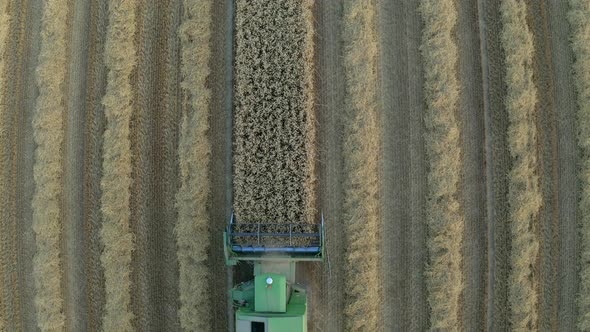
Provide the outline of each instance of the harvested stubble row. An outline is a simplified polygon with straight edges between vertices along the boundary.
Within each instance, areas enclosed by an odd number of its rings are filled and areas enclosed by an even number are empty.
[[[133,235],[130,228],[130,199],[131,173],[130,120],[133,112],[131,75],[137,63],[137,46],[134,42],[134,35],[136,28],[136,4],[132,2],[123,2],[119,0],[109,0],[109,21],[105,49],[105,62],[108,72],[106,92],[102,102],[104,106],[107,123],[104,135],[103,166],[101,209],[103,216],[103,225],[100,233],[104,248],[101,258],[105,273],[106,306],[103,318],[103,328],[107,331],[131,331],[133,315],[130,308],[131,296],[131,262],[133,246]]]
[[[0,147],[0,282],[4,283],[5,277],[8,273],[9,268],[7,260],[9,256],[9,248],[7,248],[7,242],[6,238],[8,235],[6,223],[9,219],[6,206],[7,186],[4,181],[8,173],[10,157],[6,147],[9,144],[3,144]],[[4,142],[8,140],[8,130],[4,127],[6,126],[5,119],[9,113],[9,109],[6,105],[6,85],[8,84],[5,73],[6,65],[5,53],[7,48],[7,39],[11,17],[8,11],[9,1],[1,0],[0,3],[0,142]],[[8,323],[8,311],[7,309],[8,303],[5,303],[5,295],[6,289],[0,287],[0,331],[4,331]]]
[[[345,312],[345,322],[347,331],[377,331],[382,328],[381,305],[381,288],[376,286],[380,284],[379,262],[380,258],[379,248],[380,234],[378,163],[380,152],[377,98],[377,66],[378,56],[376,22],[376,0],[365,1],[347,0],[344,4],[344,14],[343,39],[345,47],[344,62],[346,92],[344,114],[344,189],[343,224],[345,229],[346,241]]]
[[[63,196],[63,153],[65,105],[66,50],[67,22],[69,8],[67,0],[45,2],[42,21],[41,40],[41,49],[36,79],[39,90],[33,122],[34,138],[37,145],[34,168],[35,192],[32,203],[33,211],[33,228],[35,232],[37,248],[33,263],[36,292],[35,300],[38,326],[43,330],[62,330],[65,326],[64,304],[61,269],[63,264],[60,252],[63,225],[61,203]]]
[[[464,288],[464,278],[462,274],[464,221],[464,217],[458,197],[461,174],[462,151],[460,141],[460,123],[457,117],[459,97],[459,85],[456,68],[458,55],[454,32],[458,14],[455,0],[421,0],[420,9],[424,24],[421,48],[425,71],[425,91],[427,106],[425,121],[427,131],[426,138],[426,147],[430,162],[430,169],[428,179],[429,192],[427,221],[430,234],[428,244],[430,259],[427,274],[428,299],[431,309],[431,328],[449,331],[462,329],[459,317],[461,295]]]
[[[238,222],[289,223],[314,223],[314,203],[315,123],[313,109],[313,26],[311,8],[313,1],[267,0],[237,0],[236,13],[235,99],[233,136],[234,180],[234,209]]]
[[[504,0],[501,6],[502,24],[502,43],[506,56],[506,81],[507,89],[506,106],[510,122],[508,130],[508,143],[513,162],[509,177],[509,187],[511,243],[509,286],[509,302],[511,310],[511,323],[513,329],[537,329],[537,280],[533,274],[539,249],[539,242],[536,236],[537,218],[542,200],[538,175],[539,164],[536,153],[537,135],[535,120],[535,106],[537,102],[537,92],[533,80],[533,36],[527,25],[526,14],[527,5],[525,0]]]
[[[179,313],[182,329],[189,331],[211,331],[211,317],[209,307],[210,297],[208,289],[209,270],[206,264],[210,242],[209,221],[207,208],[210,188],[209,169],[211,149],[207,134],[208,129],[211,93],[205,82],[210,73],[209,63],[211,55],[211,13],[213,4],[213,0],[205,0],[197,2],[186,0],[183,2],[184,12],[179,33],[182,48],[181,55],[182,87],[188,97],[188,105],[185,107],[181,126],[179,148],[180,180],[180,188],[176,198],[176,206],[178,210],[178,221],[175,229],[178,246],[178,259],[180,268],[179,285],[180,301],[181,307]]]
[[[575,56],[574,71],[578,102],[578,143],[581,149],[582,164],[579,175],[582,191],[579,209],[581,218],[581,253],[580,286],[578,298],[578,307],[579,313],[578,328],[583,331],[590,331],[590,2],[583,0],[570,0],[569,20],[572,28],[572,44]]]

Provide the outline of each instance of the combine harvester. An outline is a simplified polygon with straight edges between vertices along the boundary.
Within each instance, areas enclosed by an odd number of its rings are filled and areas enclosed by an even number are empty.
[[[225,254],[226,264],[230,266],[236,265],[240,261],[247,261],[253,263],[254,279],[237,285],[230,290],[230,296],[235,308],[235,324],[237,332],[298,332],[307,331],[307,298],[305,288],[295,282],[296,261],[324,261],[324,224],[323,215],[320,224],[283,224],[235,223],[233,214],[224,234]]]

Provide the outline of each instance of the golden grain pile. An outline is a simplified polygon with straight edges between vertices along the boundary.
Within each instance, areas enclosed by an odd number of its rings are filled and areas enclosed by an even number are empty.
[[[572,28],[572,44],[575,56],[574,71],[578,100],[578,140],[582,155],[582,163],[580,172],[581,190],[581,199],[579,208],[581,227],[581,252],[580,289],[578,299],[579,316],[578,321],[578,329],[585,331],[590,331],[590,2],[583,0],[570,0],[569,20]]]
[[[130,308],[131,296],[131,264],[133,245],[133,235],[130,228],[130,199],[131,173],[130,120],[133,112],[131,75],[137,61],[137,46],[134,42],[134,33],[136,29],[136,5],[131,2],[123,2],[116,0],[110,0],[109,5],[109,21],[105,49],[105,62],[108,72],[106,92],[102,102],[104,106],[107,123],[104,135],[103,166],[101,208],[103,216],[101,235],[104,248],[101,258],[105,276],[106,304],[102,327],[107,331],[129,331],[133,329],[132,323],[133,315]]]
[[[431,328],[443,330],[458,330],[461,325],[459,316],[461,295],[465,286],[462,273],[464,220],[459,199],[459,188],[461,176],[462,149],[460,139],[460,121],[457,117],[459,98],[459,84],[456,68],[458,53],[454,32],[458,14],[454,0],[421,0],[420,10],[424,24],[421,48],[425,74],[425,92],[427,108],[425,119],[427,133],[425,137],[430,169],[428,177],[429,195],[427,207],[428,214],[427,219],[429,234],[428,244],[430,259],[427,271],[428,300],[431,308]]]
[[[198,2],[185,0],[182,24],[179,30],[182,51],[181,52],[182,87],[189,99],[189,106],[184,111],[181,126],[179,148],[180,180],[181,184],[175,201],[178,212],[178,220],[175,229],[178,248],[178,257],[180,269],[179,282],[180,304],[179,316],[182,328],[188,331],[206,331],[211,329],[210,300],[208,285],[209,271],[206,263],[210,241],[209,222],[207,207],[209,200],[210,183],[209,170],[211,149],[207,133],[210,108],[211,91],[206,84],[206,80],[210,73],[209,63],[211,55],[210,28],[212,17],[211,13],[213,1],[206,0]]]
[[[312,0],[295,1],[287,0],[237,0],[236,4],[235,27],[235,95],[233,121],[234,209],[238,222],[296,223],[313,222],[314,204],[315,123],[313,109],[313,23],[311,10]]]
[[[539,251],[539,242],[535,235],[537,227],[536,222],[542,200],[539,184],[538,172],[539,164],[536,151],[537,137],[535,118],[535,108],[537,101],[537,91],[533,81],[533,36],[527,24],[526,13],[527,5],[525,0],[504,0],[501,9],[503,27],[502,34],[502,43],[506,56],[506,74],[507,94],[505,102],[509,117],[508,141],[513,163],[509,178],[510,225],[512,240],[510,260],[511,268],[509,279],[509,298],[512,327],[516,329],[537,329],[537,282],[533,271]]]
[[[345,83],[346,88],[345,105],[343,112],[344,126],[344,188],[343,223],[346,236],[345,290],[345,300],[344,309],[346,330],[351,331],[377,331],[382,328],[381,305],[380,245],[379,184],[379,169],[380,137],[377,100],[377,71],[378,61],[377,30],[377,1],[367,1],[345,0],[344,5],[344,24],[343,28]]]

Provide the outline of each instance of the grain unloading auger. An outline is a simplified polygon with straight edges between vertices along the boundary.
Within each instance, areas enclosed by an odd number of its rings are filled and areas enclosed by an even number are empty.
[[[324,224],[323,215],[319,224],[279,224],[257,223],[237,223],[232,212],[230,222],[224,233],[225,255],[226,265],[235,265],[239,261],[249,261],[253,263],[254,271],[254,279],[237,285],[230,290],[230,296],[235,308],[235,324],[237,332],[296,332],[307,331],[307,297],[305,288],[295,282],[296,262],[303,261],[324,261]]]

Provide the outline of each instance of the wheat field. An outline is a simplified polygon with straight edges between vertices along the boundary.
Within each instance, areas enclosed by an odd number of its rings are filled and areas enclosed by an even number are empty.
[[[236,327],[228,292],[233,286],[252,277],[251,265],[225,266],[222,234],[233,212],[238,223],[316,224],[324,217],[326,259],[320,263],[297,263],[297,281],[308,289],[308,331],[500,331],[513,330],[590,331],[590,207],[588,159],[590,154],[590,5],[587,1],[461,0],[422,1],[213,0],[0,0],[0,331],[233,331]]]

